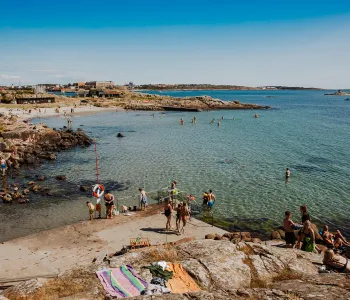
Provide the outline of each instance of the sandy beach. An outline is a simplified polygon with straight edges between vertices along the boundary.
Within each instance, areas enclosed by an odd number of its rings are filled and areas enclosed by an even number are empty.
[[[59,113],[56,112],[56,107],[41,107],[39,112],[39,109],[29,108],[25,110],[21,109],[13,109],[5,107],[0,107],[0,113],[7,115],[11,113],[19,117],[24,120],[36,118],[42,118],[56,116],[60,115],[61,116],[68,115],[66,116],[75,115],[83,115],[99,113],[109,111],[123,111],[124,109],[120,107],[108,107],[84,106],[80,106],[76,107],[72,106],[64,106],[60,108]],[[74,109],[74,114],[71,113],[71,109]],[[29,113],[29,109],[31,109],[31,113]]]
[[[117,252],[124,246],[129,245],[129,238],[148,238],[152,246],[169,242],[174,242],[184,238],[204,239],[205,234],[212,233],[222,234],[226,231],[192,218],[186,227],[185,233],[179,236],[170,230],[169,234],[164,231],[166,219],[162,213],[164,206],[152,205],[145,211],[138,211],[129,216],[123,215],[115,216],[113,220],[101,219],[96,219],[92,221],[85,221],[27,236],[0,244],[0,282],[7,282],[23,278],[55,276],[78,266],[89,266],[95,257],[100,261],[105,255]],[[175,215],[173,215],[171,227],[175,228]],[[88,212],[86,208],[87,218],[88,220]]]

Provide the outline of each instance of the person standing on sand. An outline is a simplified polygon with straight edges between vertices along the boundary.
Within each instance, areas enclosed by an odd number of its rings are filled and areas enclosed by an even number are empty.
[[[148,205],[148,199],[146,195],[146,192],[141,188],[139,188],[140,194],[140,209],[142,210],[146,210],[146,206]]]
[[[102,209],[101,203],[101,199],[99,198],[96,199],[95,211],[98,212],[99,215],[98,218],[101,219]]]
[[[6,161],[5,159],[1,157],[1,164],[2,176],[5,176],[6,175],[6,171],[7,167]]]
[[[176,217],[176,230],[179,234],[180,232],[180,228],[182,216],[182,205],[183,204],[179,203],[177,208],[176,209],[177,212]]]
[[[87,201],[86,204],[88,206],[89,210],[90,220],[93,220],[94,219],[94,215],[95,207],[91,202]]]
[[[113,217],[113,212],[115,196],[108,192],[107,192],[105,196],[106,215],[106,218],[112,219]]]
[[[182,208],[181,216],[183,224],[180,234],[183,233],[185,233],[185,227],[187,223],[187,221],[190,215],[188,207],[186,202],[184,202]]]
[[[294,248],[296,241],[296,237],[294,231],[294,230],[299,229],[296,225],[291,219],[292,215],[290,211],[286,211],[285,213],[285,217],[283,222],[283,226],[285,231],[285,235],[286,247],[289,248]]]
[[[174,180],[171,184],[171,199],[173,207],[174,210],[176,206],[175,196],[174,198],[176,187],[177,182]]]
[[[171,222],[172,212],[173,210],[171,205],[170,204],[169,200],[166,200],[164,208],[164,215],[166,216],[167,220],[166,224],[166,228],[165,230],[167,231],[171,230]]]

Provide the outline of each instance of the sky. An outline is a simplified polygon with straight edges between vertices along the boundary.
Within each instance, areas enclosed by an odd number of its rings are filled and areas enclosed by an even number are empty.
[[[51,83],[64,83],[97,80],[111,80],[120,85],[132,81],[137,84],[162,83],[200,83],[241,85],[252,86],[279,85],[330,88],[350,88],[350,0],[289,1],[273,0],[261,1],[209,0],[143,1],[139,0],[127,1],[112,0],[84,1],[0,0],[0,85]]]

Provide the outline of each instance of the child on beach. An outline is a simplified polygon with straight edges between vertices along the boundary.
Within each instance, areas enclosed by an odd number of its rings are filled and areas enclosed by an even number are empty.
[[[5,176],[6,174],[7,165],[6,164],[6,160],[2,158],[1,159],[1,164],[2,176]]]
[[[90,220],[93,220],[94,219],[94,215],[95,207],[91,202],[87,201],[86,204],[88,207],[89,208]]]
[[[101,203],[101,199],[99,198],[97,198],[96,202],[95,211],[98,212],[99,216],[98,215],[99,220],[101,218],[102,208]]]

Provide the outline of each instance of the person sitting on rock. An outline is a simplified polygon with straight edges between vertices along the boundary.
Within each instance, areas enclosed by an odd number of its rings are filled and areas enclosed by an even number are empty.
[[[305,220],[304,226],[301,230],[299,235],[298,236],[297,248],[307,252],[315,252],[316,248],[315,233],[311,226],[311,222],[307,220],[306,222]]]
[[[350,244],[343,236],[339,230],[337,230],[335,234],[329,232],[329,229],[327,225],[324,225],[322,235],[324,242],[328,248],[338,248],[344,245],[346,246],[350,246]]]
[[[350,273],[350,264],[348,261],[348,259],[340,255],[335,254],[333,250],[331,249],[327,249],[324,254],[323,263],[325,265],[331,268],[331,269],[341,273]]]

